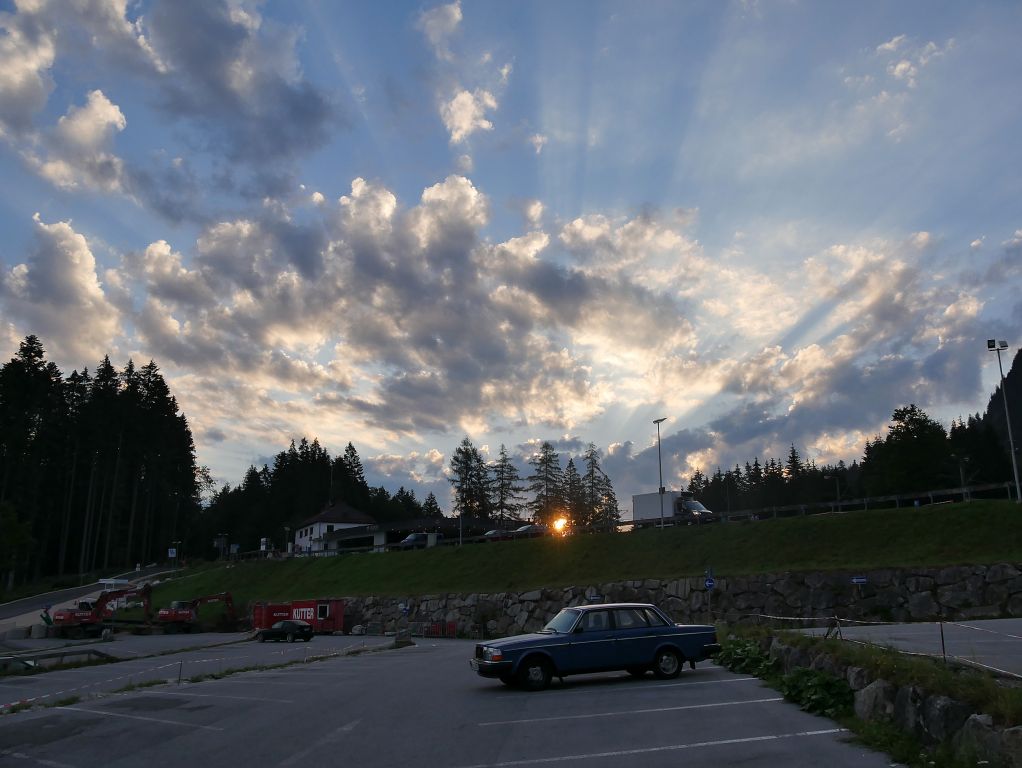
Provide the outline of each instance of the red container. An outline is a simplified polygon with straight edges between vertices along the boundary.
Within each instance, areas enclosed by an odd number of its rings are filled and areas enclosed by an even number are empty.
[[[253,629],[262,629],[271,627],[275,622],[291,618],[291,607],[289,603],[253,603],[251,607],[251,625]]]
[[[297,600],[291,602],[291,618],[306,621],[312,625],[315,632],[324,633],[343,632],[345,628],[344,621],[345,604],[343,600],[332,598],[325,599]]]
[[[296,600],[290,602],[274,603],[253,603],[251,609],[252,629],[268,628],[276,622],[287,619],[294,619],[308,622],[316,633],[326,633],[343,632],[345,628],[344,618],[345,604],[343,600],[332,598],[320,599]]]

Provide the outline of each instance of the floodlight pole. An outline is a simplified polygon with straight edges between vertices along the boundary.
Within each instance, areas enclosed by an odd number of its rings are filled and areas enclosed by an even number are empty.
[[[659,471],[659,485],[660,507],[660,528],[664,528],[664,499],[665,489],[663,484],[662,473],[661,438],[660,437],[660,424],[667,419],[664,417],[653,421],[657,428],[658,465]]]
[[[995,351],[997,355],[1001,384],[1002,395],[1005,413],[1015,485],[1015,497],[1016,503],[1022,503],[1022,490],[1020,490],[1019,474],[1008,407],[1005,382],[1001,357],[1001,350],[1008,348],[1007,341],[990,339],[987,343],[989,351]]]

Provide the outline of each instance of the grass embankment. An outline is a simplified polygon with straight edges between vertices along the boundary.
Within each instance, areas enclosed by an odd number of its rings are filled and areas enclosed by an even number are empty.
[[[408,552],[368,553],[326,558],[300,558],[283,561],[251,561],[189,574],[157,589],[156,604],[229,590],[239,607],[249,601],[310,597],[519,591],[542,587],[597,584],[632,579],[695,576],[711,565],[717,577],[766,572],[839,569],[860,570],[887,567],[1016,562],[1022,559],[1022,508],[1010,502],[981,501],[965,504],[893,510],[874,510],[840,514],[705,526],[656,529],[616,534],[588,535],[447,547]],[[212,604],[201,609],[205,615],[216,615]]]

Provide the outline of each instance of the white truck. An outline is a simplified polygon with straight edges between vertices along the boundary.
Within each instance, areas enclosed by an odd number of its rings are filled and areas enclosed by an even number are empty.
[[[699,502],[695,500],[691,492],[683,491],[666,491],[663,495],[663,521],[665,525],[688,525],[719,521],[718,515],[705,507]],[[660,525],[661,516],[660,493],[654,493],[632,495],[632,519],[635,526]]]

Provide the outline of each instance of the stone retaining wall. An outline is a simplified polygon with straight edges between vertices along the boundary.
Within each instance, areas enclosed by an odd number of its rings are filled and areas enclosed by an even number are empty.
[[[390,631],[406,615],[410,621],[454,623],[459,634],[491,637],[537,630],[562,608],[583,603],[597,595],[604,601],[630,601],[653,602],[668,611],[679,622],[737,621],[747,614],[798,617],[838,617],[857,620],[918,621],[940,618],[952,620],[1022,616],[1022,564],[999,564],[987,566],[887,569],[864,572],[843,571],[766,574],[717,578],[714,590],[706,590],[704,578],[634,580],[585,586],[534,590],[521,593],[425,595],[400,597],[348,597],[349,623],[378,623]],[[866,576],[866,585],[852,585],[852,576]]]
[[[774,637],[769,644],[769,658],[778,661],[783,672],[788,673],[797,668],[815,669],[845,680],[853,690],[855,715],[861,720],[891,722],[902,731],[912,734],[929,748],[948,743],[958,755],[1012,768],[1022,768],[1022,727],[1003,728],[995,725],[990,715],[976,712],[970,705],[939,694],[931,694],[917,685],[898,686],[882,679],[871,677],[866,669],[845,664],[822,652],[786,644]]]

